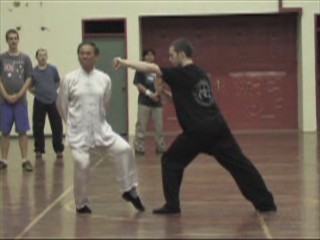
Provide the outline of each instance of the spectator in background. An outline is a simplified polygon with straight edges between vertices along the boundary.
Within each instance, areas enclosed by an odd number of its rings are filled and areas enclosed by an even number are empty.
[[[161,99],[160,95],[156,91],[154,85],[156,78],[156,73],[147,73],[136,71],[134,79],[134,83],[139,91],[138,102],[138,114],[137,118],[134,144],[135,152],[138,154],[144,154],[145,150],[144,143],[148,121],[151,115],[153,122],[155,133],[156,153],[163,153],[165,150],[165,145],[163,133],[163,123],[162,106]],[[155,51],[151,48],[143,50],[143,61],[153,63],[155,59]]]
[[[45,153],[45,140],[44,131],[46,116],[48,114],[50,124],[52,132],[52,144],[58,160],[60,160],[64,157],[62,153],[64,149],[63,140],[63,129],[62,120],[56,107],[57,91],[60,84],[60,78],[56,67],[47,63],[48,55],[45,49],[40,48],[36,52],[36,56],[38,64],[33,70],[32,84],[29,90],[35,95],[33,106],[33,123],[34,145],[34,150],[36,154],[36,159],[41,160],[42,158],[42,154]]]
[[[0,130],[2,134],[1,137],[1,143],[2,159],[0,162],[0,170],[4,170],[7,168],[10,143],[10,133],[14,122],[15,123],[16,131],[19,136],[19,142],[21,153],[23,170],[28,171],[33,171],[33,167],[31,163],[27,158],[28,148],[28,139],[27,132],[30,128],[28,114],[28,108],[26,96],[26,93],[32,81],[32,63],[29,56],[19,51],[18,47],[19,39],[19,34],[15,29],[11,29],[6,32],[6,39],[9,49],[8,51],[0,55],[0,88],[1,96],[0,100],[1,110]]]

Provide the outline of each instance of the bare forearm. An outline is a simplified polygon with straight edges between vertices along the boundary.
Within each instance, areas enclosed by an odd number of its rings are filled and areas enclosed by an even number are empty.
[[[156,91],[159,95],[163,94],[164,89],[165,91],[164,86],[164,82],[162,78],[160,77],[158,77],[155,82],[154,84]]]
[[[157,78],[157,79],[155,83],[155,88],[156,88],[158,93],[163,95],[166,98],[171,101],[172,101],[172,93],[168,90],[164,88],[164,83],[162,78]]]
[[[128,60],[124,60],[127,67],[134,69],[138,71],[145,72],[154,72],[158,74],[159,72],[159,68],[156,64],[144,62],[140,61],[134,62]]]
[[[0,78],[0,92],[3,97],[6,98],[8,94],[7,93],[2,83],[2,81]]]
[[[26,93],[26,92],[30,87],[32,82],[32,78],[30,76],[25,82],[24,84],[20,90],[18,94],[19,99],[20,98],[23,97]]]
[[[139,92],[143,94],[145,94],[146,90],[147,90],[147,88],[141,84],[138,84],[136,85]]]
[[[30,86],[29,89],[28,89],[31,94],[35,95],[35,86]]]
[[[162,75],[159,66],[153,63],[149,63],[140,61],[135,62],[124,59],[118,57],[114,59],[114,65],[115,69],[117,69],[121,67],[125,67],[129,68],[142,72],[153,72],[159,75]]]
[[[162,94],[168,99],[172,100],[172,93],[169,91],[165,89],[163,89]]]

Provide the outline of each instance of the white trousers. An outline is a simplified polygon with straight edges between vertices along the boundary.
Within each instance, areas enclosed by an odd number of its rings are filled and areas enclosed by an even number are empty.
[[[109,158],[113,163],[115,170],[116,178],[120,188],[120,192],[128,191],[132,188],[138,186],[137,179],[137,174],[136,172],[134,155],[130,146],[123,138],[116,134],[116,140],[111,146],[105,147],[106,153]],[[85,205],[89,205],[89,186],[90,164],[90,150],[75,149],[71,149],[74,160],[74,194],[76,207],[79,208],[83,207]]]

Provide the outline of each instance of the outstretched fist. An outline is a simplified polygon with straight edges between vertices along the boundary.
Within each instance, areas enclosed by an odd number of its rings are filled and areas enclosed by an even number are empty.
[[[115,57],[113,61],[113,65],[115,70],[117,70],[122,67],[125,65],[122,63],[124,63],[122,58],[118,57]]]

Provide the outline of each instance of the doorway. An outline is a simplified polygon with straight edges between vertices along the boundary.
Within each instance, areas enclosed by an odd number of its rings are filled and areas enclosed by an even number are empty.
[[[315,48],[316,62],[316,80],[317,92],[317,101],[316,105],[317,109],[317,129],[320,133],[320,15],[316,15],[315,18],[315,34],[316,38],[315,40],[316,44]]]
[[[128,116],[127,93],[127,71],[124,69],[119,69],[116,73],[112,65],[114,57],[119,56],[126,58],[126,23],[124,19],[110,19],[104,20],[98,19],[100,20],[83,20],[82,24],[83,26],[83,40],[94,42],[100,50],[100,55],[96,67],[109,75],[112,82],[112,91],[109,109],[107,115],[107,119],[114,131],[123,136],[128,136]]]

